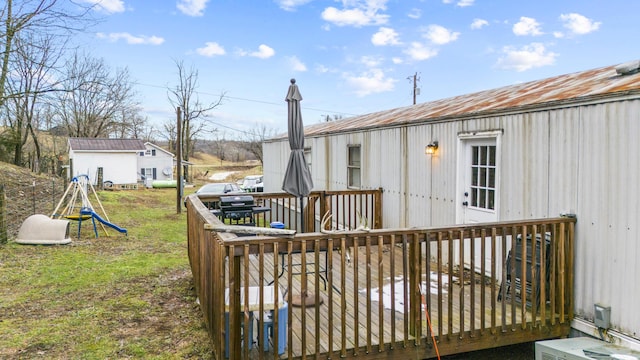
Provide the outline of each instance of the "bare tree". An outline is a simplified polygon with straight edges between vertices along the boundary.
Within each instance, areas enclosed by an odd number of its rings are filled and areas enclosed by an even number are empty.
[[[254,156],[263,164],[263,152],[262,145],[265,140],[276,135],[276,130],[268,128],[264,125],[260,125],[246,132],[245,131],[244,141],[242,147],[248,152]]]
[[[176,153],[177,127],[175,120],[169,119],[163,123],[163,129],[160,133],[161,138],[167,141],[168,145],[167,146],[169,151]]]
[[[63,84],[64,89],[74,89],[60,94],[57,100],[59,121],[67,128],[70,137],[105,137],[117,131],[122,124],[121,114],[130,114],[137,108],[132,87],[132,83],[129,78],[129,73],[127,69],[118,69],[112,74],[102,59],[93,58],[89,55],[76,53],[67,63]]]
[[[147,118],[140,114],[142,110],[141,107],[136,104],[134,106],[123,108],[114,116],[116,124],[112,135],[117,138],[127,138],[142,139],[150,133],[151,131],[147,129]]]
[[[11,144],[13,155],[13,164],[23,166],[24,147],[28,139],[32,139],[35,151],[32,167],[34,171],[39,171],[39,164],[42,154],[37,132],[40,111],[46,103],[45,98],[47,91],[53,89],[55,85],[50,78],[55,77],[51,73],[60,56],[60,52],[54,46],[52,36],[44,35],[38,38],[27,34],[15,39],[15,52],[11,55],[15,57],[10,68],[10,75],[7,79],[7,88],[10,93],[23,95],[10,97],[5,101],[6,117],[5,122],[8,126],[6,141]]]
[[[57,39],[61,45],[66,43],[71,33],[84,30],[86,26],[92,24],[94,19],[89,16],[90,7],[84,6],[72,2],[59,0],[6,0],[0,3],[0,22],[4,25],[0,30],[0,45],[2,49],[0,59],[0,106],[10,97],[22,96],[22,93],[7,92],[7,80],[11,70],[11,63],[21,56],[25,56],[24,52],[16,58],[15,54],[17,50],[16,42],[19,37],[23,39],[36,38],[46,34],[51,39]],[[23,61],[38,61],[27,57]]]
[[[176,61],[176,65],[178,70],[178,85],[168,89],[168,97],[170,102],[174,108],[181,107],[182,111],[181,128],[181,134],[178,134],[181,140],[183,159],[187,161],[193,155],[197,139],[201,133],[213,130],[206,121],[210,111],[221,105],[224,98],[224,93],[220,95],[217,100],[206,105],[200,102],[197,94],[198,82],[198,71],[193,67],[186,69],[182,61]],[[184,177],[187,177],[187,172]]]
[[[217,131],[214,137],[214,139],[210,144],[211,151],[219,158],[221,165],[224,160],[227,160],[229,149],[227,145],[227,141],[225,139],[226,135],[224,131],[220,132]]]

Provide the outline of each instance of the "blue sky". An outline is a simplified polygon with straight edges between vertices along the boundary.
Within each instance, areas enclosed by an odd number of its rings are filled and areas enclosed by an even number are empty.
[[[198,97],[202,103],[214,102],[223,91],[227,96],[222,105],[210,113],[210,120],[225,138],[239,138],[246,129],[261,125],[279,132],[286,131],[286,104],[284,100],[291,77],[296,79],[303,97],[302,108],[305,125],[316,124],[325,115],[341,115],[345,117],[411,105],[413,100],[411,79],[417,72],[419,92],[417,103],[640,59],[636,42],[640,33],[640,0],[542,0],[528,1],[506,0],[350,0],[334,1],[300,0],[81,0],[97,5],[96,12],[103,20],[81,39],[83,48],[112,67],[128,67],[145,115],[157,127],[176,116],[167,99],[166,87],[178,84],[176,60],[196,69],[199,75]]]

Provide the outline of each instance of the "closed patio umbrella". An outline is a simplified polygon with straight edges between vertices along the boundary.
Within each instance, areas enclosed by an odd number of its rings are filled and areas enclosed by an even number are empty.
[[[291,83],[286,98],[288,105],[288,138],[291,151],[287,167],[283,181],[282,189],[288,193],[295,196],[300,200],[301,232],[304,233],[304,212],[303,199],[309,195],[313,186],[311,175],[304,154],[304,132],[300,104],[302,97],[296,84],[295,79],[291,79]],[[302,285],[302,294],[293,296],[292,301],[292,305],[297,306],[314,306],[316,297],[306,291],[306,283]],[[322,298],[318,301],[322,304]]]
[[[286,171],[284,176],[282,188],[285,192],[295,196],[300,199],[301,227],[301,232],[304,232],[303,205],[303,199],[309,195],[313,186],[311,175],[304,155],[304,131],[300,106],[300,102],[302,98],[297,85],[295,83],[295,79],[291,79],[291,83],[286,98],[288,105],[288,138],[291,151]]]

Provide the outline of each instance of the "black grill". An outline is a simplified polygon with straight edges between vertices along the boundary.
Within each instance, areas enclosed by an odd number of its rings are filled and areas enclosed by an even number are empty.
[[[232,220],[236,223],[240,223],[248,225],[253,225],[253,209],[255,205],[253,196],[247,195],[239,195],[235,196],[224,196],[220,198],[220,209],[222,218]]]

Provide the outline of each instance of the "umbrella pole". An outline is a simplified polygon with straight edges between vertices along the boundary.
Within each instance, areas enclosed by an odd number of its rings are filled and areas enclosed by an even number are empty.
[[[300,200],[300,210],[301,216],[300,214],[301,224],[301,233],[303,233],[305,232],[304,215],[303,198],[301,195]]]

